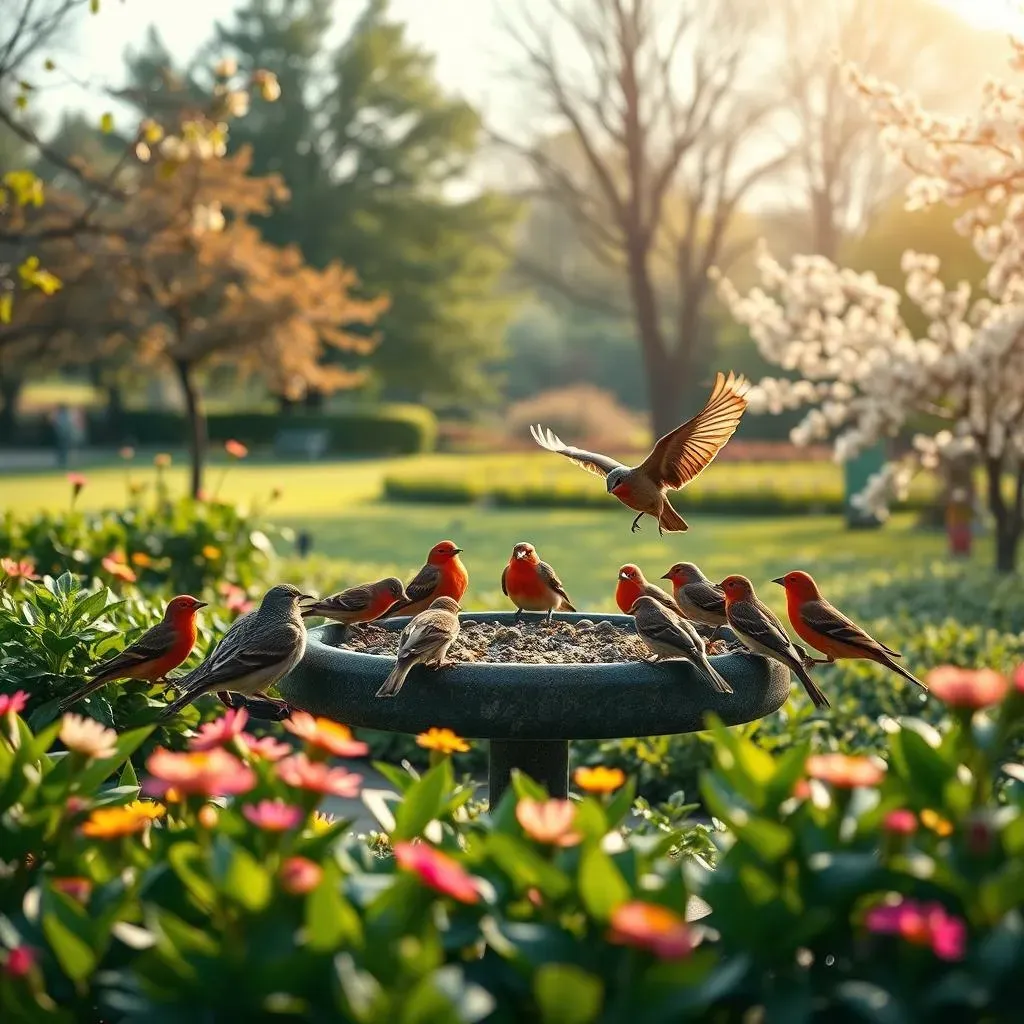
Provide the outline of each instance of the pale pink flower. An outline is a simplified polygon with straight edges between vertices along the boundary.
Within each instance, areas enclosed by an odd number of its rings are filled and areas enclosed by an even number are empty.
[[[244,763],[221,748],[217,747],[207,751],[173,752],[160,747],[151,754],[147,762],[147,769],[153,778],[148,779],[144,787],[147,793],[162,795],[173,789],[177,794],[211,796],[240,794],[251,790],[256,784],[256,774]]]
[[[358,797],[362,776],[342,768],[331,768],[321,762],[313,762],[304,754],[297,754],[283,760],[277,765],[278,777],[288,785],[314,792],[350,798]]]
[[[60,741],[70,751],[81,754],[89,758],[102,759],[113,757],[116,753],[117,733],[96,720],[71,713],[63,715],[59,736]]]
[[[283,723],[285,729],[311,746],[338,757],[356,757],[365,756],[369,751],[368,744],[354,739],[351,729],[347,726],[324,718],[317,718],[306,712],[297,710]]]
[[[229,710],[219,718],[213,721],[203,724],[196,735],[192,739],[189,744],[189,749],[193,751],[206,751],[218,747],[226,746],[242,733],[248,718],[248,713],[245,708]]]
[[[266,831],[287,831],[297,826],[302,820],[304,815],[302,809],[293,805],[286,804],[281,800],[263,800],[256,804],[250,804],[243,807],[242,812],[245,818],[252,824]]]

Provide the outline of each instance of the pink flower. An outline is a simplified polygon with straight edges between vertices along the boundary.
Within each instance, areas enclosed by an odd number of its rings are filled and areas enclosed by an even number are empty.
[[[897,809],[890,812],[885,816],[882,827],[887,832],[899,835],[911,835],[917,830],[918,822],[913,811],[906,809]]]
[[[248,792],[256,785],[256,777],[252,769],[220,747],[209,750],[177,753],[159,747],[147,760],[147,770],[154,777],[146,781],[145,790],[149,794],[163,796],[171,789],[182,795],[200,795],[207,796],[232,795]]]
[[[839,788],[871,787],[880,784],[885,776],[884,770],[867,757],[833,753],[811,756],[807,759],[806,770],[808,775]]]
[[[962,919],[949,914],[941,904],[934,902],[924,903],[899,897],[896,902],[889,902],[875,907],[868,911],[865,921],[868,930],[878,934],[888,934],[897,935],[911,944],[929,946],[940,959],[951,961],[963,959],[966,945],[966,924]]]
[[[303,740],[309,745],[339,757],[363,757],[370,751],[366,743],[355,740],[349,727],[325,718],[315,718],[305,711],[294,711],[290,717],[283,723],[286,730]]]
[[[217,747],[225,746],[242,734],[243,729],[248,719],[248,714],[245,708],[229,710],[221,717],[213,721],[205,723],[189,743],[189,749],[193,751],[207,751]]]
[[[926,680],[934,696],[951,707],[972,710],[978,710],[1001,702],[1007,691],[1008,683],[1005,677],[990,669],[970,670],[947,665],[936,668],[927,674]]]
[[[103,558],[101,561],[102,568],[109,574],[126,582],[133,583],[137,581],[137,575],[122,559],[121,555],[111,555]]]
[[[612,913],[608,938],[610,942],[645,949],[661,959],[680,959],[686,957],[693,951],[695,944],[688,925],[681,915],[664,906],[641,901],[632,901],[620,905]]]
[[[293,752],[291,746],[270,735],[258,737],[248,733],[242,733],[242,739],[251,756],[263,761],[276,762]]]
[[[526,834],[538,842],[551,845],[566,847],[578,844],[583,839],[580,834],[572,831],[576,813],[576,806],[569,800],[550,799],[542,802],[524,798],[519,800],[516,809],[516,818]]]
[[[132,460],[135,456],[135,449],[131,446],[123,446],[118,453],[120,458],[127,461]]]
[[[80,902],[84,903],[88,900],[92,890],[93,884],[89,879],[78,876],[60,877],[51,879],[51,884],[54,889],[63,893]]]
[[[0,694],[0,717],[10,714],[20,714],[27,707],[28,695],[25,691],[18,690],[11,694]]]
[[[19,560],[12,558],[1,558],[0,563],[0,571],[4,574],[5,578],[14,581],[20,580],[33,581],[40,579],[39,575],[35,572],[36,566],[33,560],[27,559]]]
[[[303,818],[303,811],[298,807],[287,804],[280,800],[263,800],[256,804],[243,806],[242,812],[246,819],[252,824],[267,831],[282,832],[296,827]]]
[[[476,882],[459,863],[447,855],[424,843],[399,842],[395,844],[393,853],[400,868],[418,875],[424,884],[442,894],[467,904],[473,904],[479,902],[480,894]]]
[[[1014,686],[1017,691],[1024,694],[1024,664],[1021,664],[1016,670],[1014,674]]]
[[[254,602],[250,600],[244,588],[223,580],[219,585],[218,590],[225,599],[225,606],[226,610],[238,615],[245,614],[254,608]]]
[[[22,978],[29,974],[35,965],[36,957],[30,946],[22,945],[9,951],[4,966],[5,973],[14,978]]]
[[[288,785],[314,792],[350,798],[357,797],[363,776],[350,772],[343,768],[330,768],[324,763],[310,761],[305,754],[297,754],[282,760],[278,765],[278,777]]]
[[[320,883],[323,873],[319,865],[309,859],[299,856],[294,856],[287,859],[282,865],[279,876],[281,885],[285,892],[294,895],[303,895],[315,889]]]
[[[242,443],[236,440],[232,439],[225,442],[224,446],[225,450],[229,457],[236,459],[244,459],[248,454],[248,448]]]
[[[87,484],[87,479],[82,473],[67,473],[67,481],[71,484],[73,499],[77,497]]]

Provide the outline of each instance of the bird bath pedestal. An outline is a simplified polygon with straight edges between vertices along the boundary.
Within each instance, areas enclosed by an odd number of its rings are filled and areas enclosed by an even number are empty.
[[[540,664],[480,662],[458,664],[441,670],[414,667],[400,693],[392,699],[374,696],[393,666],[395,657],[363,653],[341,648],[347,627],[330,624],[310,630],[305,658],[277,687],[282,697],[294,707],[353,726],[418,735],[433,726],[446,727],[463,737],[489,740],[489,800],[494,807],[508,786],[512,769],[519,769],[545,786],[552,797],[567,797],[569,744],[573,739],[603,739],[698,732],[705,728],[705,716],[712,711],[727,725],[744,724],[779,711],[791,689],[788,670],[776,662],[742,652],[713,657],[711,661],[733,688],[734,694],[717,693],[692,664],[683,660],[664,663]],[[605,621],[631,629],[629,615],[557,614],[561,621]],[[515,615],[503,613],[467,613],[464,618],[480,622],[511,624]],[[376,624],[401,631],[408,619],[396,617]],[[526,615],[526,628],[543,629],[541,616]]]

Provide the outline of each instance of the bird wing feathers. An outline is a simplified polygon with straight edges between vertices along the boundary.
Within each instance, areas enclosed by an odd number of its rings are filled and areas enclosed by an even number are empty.
[[[89,675],[94,677],[131,669],[166,655],[176,638],[176,631],[170,622],[163,620],[149,629],[132,644],[106,661],[91,669]]]
[[[744,394],[748,386],[744,377],[719,372],[716,377],[715,386],[704,408],[696,415],[658,440],[650,454],[639,468],[660,487],[679,488],[693,479],[710,464],[735,431],[747,406]]]
[[[731,605],[729,611],[730,624],[736,629],[771,650],[794,656],[792,642],[782,624],[766,605],[755,598],[754,600],[737,602]]]
[[[607,456],[565,445],[552,431],[539,425],[530,428],[534,440],[540,447],[566,457],[588,472],[605,478],[613,469],[624,468],[622,464]]]
[[[686,597],[693,605],[706,611],[724,614],[725,606],[725,593],[712,584],[699,581],[685,584],[682,589]]]
[[[344,613],[351,613],[364,611],[370,604],[374,597],[373,584],[368,583],[353,587],[317,602],[308,610],[321,609]]]
[[[508,565],[503,570],[501,576],[501,585],[502,593],[506,596],[508,596],[508,592],[506,580],[507,575],[508,571]]]
[[[253,610],[240,617],[235,621],[206,658],[188,674],[173,680],[175,686],[181,689],[188,690],[202,684],[210,675],[222,665],[230,661],[239,650],[243,648],[249,631],[255,622],[258,611]]]
[[[667,612],[659,605],[657,611],[650,609],[644,613],[638,625],[643,635],[657,643],[677,649],[689,655],[697,650],[698,644],[695,639],[676,616]]]
[[[440,616],[432,615],[425,619],[422,616],[428,613],[423,613],[410,623],[402,633],[397,657],[404,659],[415,659],[431,653],[446,643],[450,643],[458,631],[458,622],[452,623],[453,616],[444,613]]]
[[[677,605],[674,599],[661,588],[648,582],[643,589],[643,594],[652,598],[661,606],[671,611],[676,615],[680,614],[680,610]]]
[[[875,653],[883,653],[897,657],[901,656],[873,638],[828,602],[823,600],[805,602],[801,605],[800,612],[807,625],[833,641]]]
[[[537,571],[540,578],[550,589],[563,598],[567,602],[571,601],[562,583],[551,565],[541,560],[537,566]]]
[[[218,686],[230,687],[231,683],[277,665],[295,655],[297,634],[304,628],[293,622],[282,623],[277,619],[264,630],[256,620],[247,629],[243,641],[225,654],[218,656],[219,648],[214,657],[215,662],[196,683],[207,689],[212,689]]]
[[[386,617],[390,618],[402,615],[404,609],[415,603],[429,599],[436,589],[441,577],[440,569],[436,566],[426,563],[410,583],[405,588],[407,599],[394,604]]]

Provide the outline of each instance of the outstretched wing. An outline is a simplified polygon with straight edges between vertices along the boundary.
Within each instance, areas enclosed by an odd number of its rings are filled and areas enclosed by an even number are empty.
[[[440,580],[440,569],[427,562],[405,588],[407,600],[396,602],[382,618],[392,618],[404,615],[404,610],[415,603],[424,601],[432,597]]]
[[[562,583],[551,565],[541,560],[537,567],[538,574],[543,582],[548,586],[566,602],[571,604],[571,600],[568,595]]]
[[[649,456],[638,468],[647,474],[659,487],[680,488],[693,479],[710,464],[735,431],[747,406],[745,395],[748,385],[744,377],[718,372],[712,393],[703,409],[696,415],[658,440]]]
[[[164,620],[150,628],[136,641],[120,652],[104,662],[90,669],[89,675],[94,678],[114,673],[129,671],[137,667],[166,655],[175,640],[175,632],[173,627],[168,621]]]
[[[567,446],[551,430],[538,425],[530,428],[534,440],[542,448],[566,457],[588,472],[605,478],[615,468],[624,468],[621,463],[605,455]]]
[[[823,600],[805,602],[800,609],[801,615],[811,628],[836,642],[877,654],[882,653],[899,658],[900,654],[877,641],[828,602]]]

